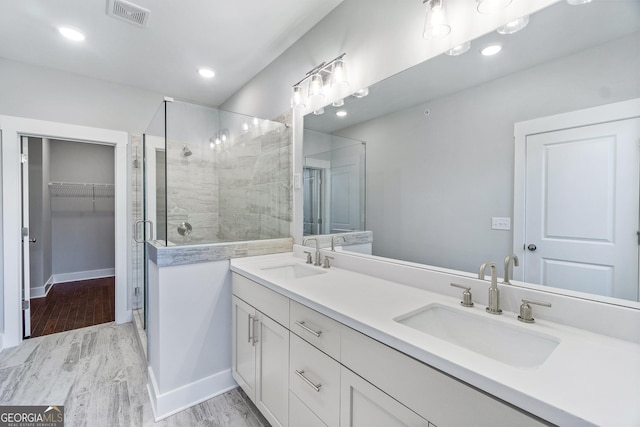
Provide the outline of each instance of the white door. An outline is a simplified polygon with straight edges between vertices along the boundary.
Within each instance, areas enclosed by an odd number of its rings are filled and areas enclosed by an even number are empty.
[[[29,179],[28,156],[28,137],[21,137],[21,186],[22,208],[22,286],[23,332],[23,337],[28,337],[31,335],[30,302],[30,251],[29,222]]]
[[[572,290],[633,300],[638,300],[638,246],[639,198],[638,145],[640,138],[640,119],[636,118],[530,135],[526,137],[525,226],[524,281]]]

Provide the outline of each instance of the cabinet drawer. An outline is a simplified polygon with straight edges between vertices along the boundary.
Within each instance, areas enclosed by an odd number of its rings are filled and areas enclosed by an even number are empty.
[[[269,289],[264,286],[236,273],[232,273],[232,284],[233,294],[245,301],[269,317],[286,327],[289,325],[289,298]]]
[[[337,360],[339,360],[340,354],[340,332],[342,325],[334,320],[312,309],[294,301],[290,301],[290,324],[289,329],[305,340]]]
[[[340,386],[340,364],[294,334],[290,334],[290,370],[289,374],[290,390],[315,414],[328,426],[339,426]]]
[[[292,427],[328,427],[305,405],[304,405],[296,395],[290,392],[289,395],[289,425]]]

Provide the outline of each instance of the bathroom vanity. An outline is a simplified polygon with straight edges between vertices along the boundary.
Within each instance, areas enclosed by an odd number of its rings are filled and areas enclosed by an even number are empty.
[[[327,269],[306,264],[302,247],[296,246],[293,254],[282,254],[232,260],[232,375],[273,426],[476,425],[602,425],[631,426],[640,424],[640,344],[539,318],[532,325],[518,321],[515,300],[521,296],[502,285],[505,312],[499,317],[485,312],[489,282],[427,270],[388,264],[381,260],[355,258],[345,253],[322,251],[322,256],[331,255],[334,266]],[[463,292],[448,285],[452,282],[473,288],[475,306],[463,307],[460,302]],[[553,308],[534,307],[534,318],[543,310],[570,310],[571,305],[556,295]]]

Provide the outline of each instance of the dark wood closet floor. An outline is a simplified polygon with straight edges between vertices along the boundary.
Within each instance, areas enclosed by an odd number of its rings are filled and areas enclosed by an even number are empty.
[[[109,322],[115,320],[115,284],[114,277],[103,278],[54,284],[46,297],[31,300],[31,338]]]

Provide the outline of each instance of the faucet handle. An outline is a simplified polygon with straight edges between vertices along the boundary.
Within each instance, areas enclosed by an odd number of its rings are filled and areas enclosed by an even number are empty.
[[[547,307],[551,307],[552,305],[551,303],[540,301],[526,299],[522,299],[523,304],[521,304],[520,309],[520,315],[518,316],[518,320],[527,323],[534,323],[535,319],[532,316],[532,309],[530,305],[531,304]]]
[[[324,259],[323,268],[327,268],[326,269],[330,268],[330,259],[334,259],[334,257],[329,256],[325,256]]]
[[[312,264],[313,262],[311,252],[307,251],[304,251],[305,254],[307,254],[306,261],[307,264]]]
[[[474,304],[472,300],[472,295],[470,291],[471,288],[466,286],[461,285],[454,283],[450,283],[450,286],[456,287],[462,289],[464,289],[463,295],[463,299],[460,303],[462,306],[467,307],[472,307],[475,305]]]

